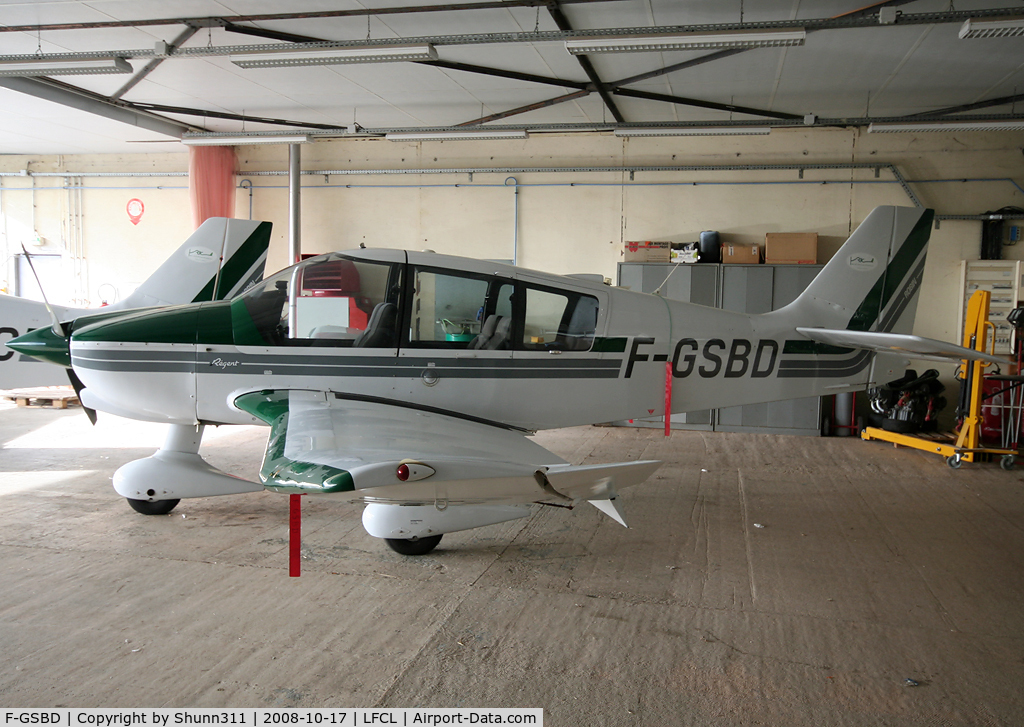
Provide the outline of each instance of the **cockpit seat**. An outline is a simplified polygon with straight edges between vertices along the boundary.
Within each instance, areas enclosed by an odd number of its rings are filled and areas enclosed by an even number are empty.
[[[486,343],[483,347],[486,350],[505,350],[509,348],[509,343],[512,317],[505,316],[500,318],[496,326],[494,334]]]
[[[480,332],[469,345],[469,349],[488,350],[504,350],[508,348],[508,342],[512,318],[507,316],[489,315],[485,321]]]
[[[376,305],[370,317],[366,329],[354,340],[353,347],[381,348],[395,346],[395,333],[397,318],[397,307],[394,303],[384,302]]]
[[[471,341],[468,347],[470,349],[482,349],[495,333],[496,327],[502,316],[491,315],[486,318],[479,334]]]

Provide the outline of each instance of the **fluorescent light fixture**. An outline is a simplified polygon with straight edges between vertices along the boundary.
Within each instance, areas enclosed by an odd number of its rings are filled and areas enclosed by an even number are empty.
[[[0,62],[0,76],[43,76],[66,75],[119,74],[129,73],[133,71],[132,67],[125,59],[118,57],[82,60],[59,60],[45,57],[38,59]]]
[[[524,130],[480,130],[474,131],[424,132],[395,132],[386,134],[386,139],[390,141],[437,141],[460,140],[491,140],[528,139],[528,133]]]
[[[240,67],[248,69],[260,68],[345,64],[354,63],[374,63],[437,60],[437,52],[431,44],[422,45],[325,49],[311,49],[300,51],[280,52],[240,55],[231,58],[231,62]]]
[[[648,137],[671,136],[716,136],[739,135],[766,135],[770,133],[770,127],[727,127],[664,127],[628,128],[615,128],[614,135],[620,137]]]
[[[730,31],[669,35],[652,35],[591,38],[566,41],[565,45],[568,52],[574,55],[597,53],[646,52],[677,50],[708,50],[728,48],[781,47],[803,45],[807,35],[803,28],[759,32]]]
[[[1007,121],[981,121],[913,123],[873,123],[868,126],[868,133],[926,132],[967,131],[1024,131],[1024,120],[1011,120]]]
[[[291,144],[308,143],[311,139],[306,135],[256,135],[244,136],[186,136],[181,139],[182,143],[189,146],[226,146],[268,144]]]
[[[959,31],[959,39],[1006,37],[1024,36],[1024,16],[990,20],[967,19]]]

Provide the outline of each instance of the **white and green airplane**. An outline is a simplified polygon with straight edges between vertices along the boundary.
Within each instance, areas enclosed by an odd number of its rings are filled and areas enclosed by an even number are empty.
[[[643,482],[661,463],[652,461],[573,466],[527,438],[536,430],[644,417],[664,410],[667,381],[672,413],[857,390],[902,375],[906,357],[1001,360],[965,348],[911,335],[933,214],[925,209],[881,207],[874,210],[803,293],[789,306],[766,314],[750,315],[688,304],[588,281],[478,260],[392,249],[365,249],[320,255],[286,269],[231,300],[75,319],[58,335],[48,327],[8,343],[16,350],[70,366],[84,385],[80,400],[94,410],[173,425],[164,447],[151,457],[124,465],[114,476],[114,488],[142,513],[168,513],[180,499],[266,490],[364,502],[363,525],[404,555],[429,553],[445,534],[524,517],[534,505],[590,502],[624,524],[615,500],[623,488]],[[255,423],[271,427],[259,483],[233,477],[208,465],[197,453],[204,425]]]
[[[262,279],[270,240],[271,223],[239,219],[211,218],[203,223],[154,273],[127,297],[102,308],[88,309],[51,306],[59,321],[69,321],[100,312],[122,311],[184,303],[230,299]],[[38,386],[67,385],[68,379],[64,372],[49,366],[41,366],[37,359],[0,348],[0,390]],[[0,293],[0,341],[4,341],[52,324],[46,303]]]

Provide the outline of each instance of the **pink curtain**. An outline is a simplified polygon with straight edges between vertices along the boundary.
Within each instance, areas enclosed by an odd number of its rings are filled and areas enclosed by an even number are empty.
[[[235,186],[234,175],[236,163],[235,148],[230,146],[192,146],[189,150],[189,188],[192,214],[194,225],[197,229],[209,217],[234,217]]]

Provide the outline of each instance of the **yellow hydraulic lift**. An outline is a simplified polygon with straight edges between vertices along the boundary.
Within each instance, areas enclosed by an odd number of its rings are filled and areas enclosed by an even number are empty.
[[[958,434],[954,437],[926,438],[903,434],[872,427],[865,428],[861,434],[862,439],[888,441],[898,445],[941,454],[951,468],[959,468],[963,461],[974,462],[977,454],[1001,455],[1000,465],[1005,469],[1010,469],[1021,452],[1016,449],[980,447],[981,408],[983,397],[983,375],[987,362],[964,360],[961,364],[960,373],[967,387],[969,405]],[[986,353],[989,328],[993,331],[992,341],[994,350],[995,328],[988,318],[991,293],[985,290],[978,290],[969,299],[962,346]]]

